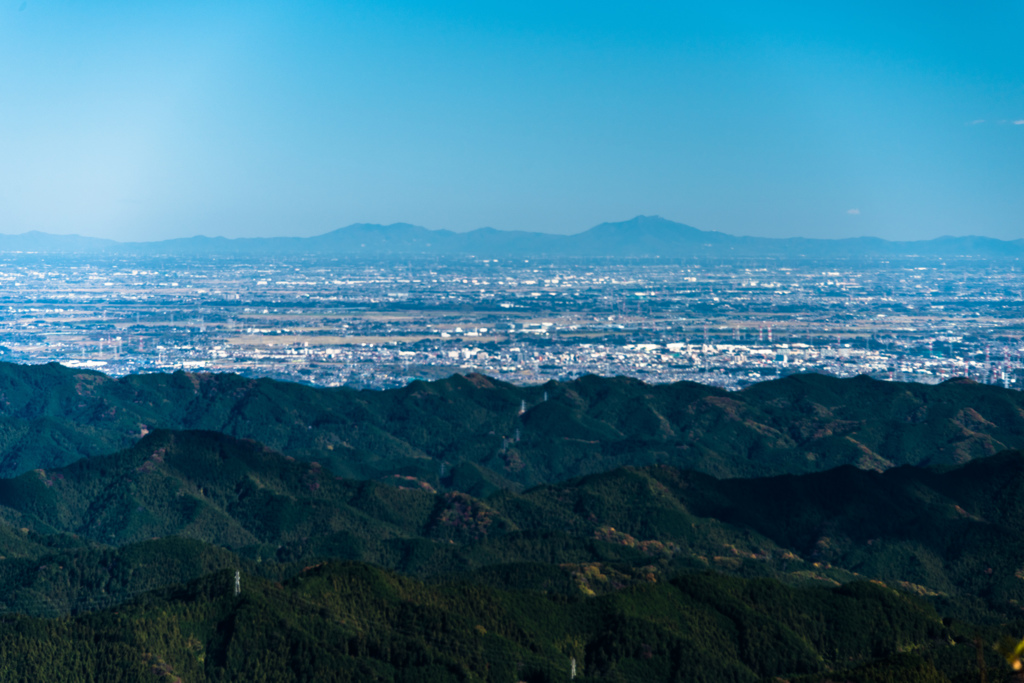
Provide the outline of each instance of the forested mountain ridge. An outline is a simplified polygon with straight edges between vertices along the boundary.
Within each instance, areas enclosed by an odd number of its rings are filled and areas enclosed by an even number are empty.
[[[674,500],[651,488],[656,482],[643,472],[623,470],[521,494],[509,492],[481,499],[456,491],[438,493],[415,478],[399,478],[395,485],[337,478],[318,463],[297,461],[251,441],[239,440],[214,432],[179,432],[157,431],[124,452],[80,461],[59,470],[37,470],[0,483],[0,516],[41,538],[63,534],[84,543],[118,546],[171,536],[191,538],[236,552],[255,561],[304,562],[327,558],[359,559],[421,575],[449,574],[506,562],[584,562],[611,560],[627,565],[720,552],[722,548],[738,546],[754,553],[751,534],[692,516]],[[643,517],[651,534],[646,545],[627,544],[609,526],[636,527],[628,518]],[[10,556],[34,554],[12,545]]]
[[[227,375],[178,373],[120,378],[61,367],[0,365],[0,459],[16,477],[0,480],[0,680],[113,681],[231,680],[544,681],[564,679],[575,656],[581,680],[857,680],[968,681],[978,677],[973,640],[1024,635],[1024,564],[1024,430],[1024,408],[1019,393],[957,380],[933,386],[797,375],[730,393],[695,384],[650,386],[632,379],[591,377],[520,388],[473,374],[381,392],[327,389]],[[989,680],[1001,680],[1000,660],[988,649]],[[243,571],[243,596],[230,594],[233,569]]]
[[[846,466],[826,472],[766,478],[717,480],[704,474],[663,465],[621,469],[521,492],[500,491],[482,499],[457,491],[439,491],[409,476],[391,484],[338,478],[316,462],[301,462],[258,444],[212,432],[155,432],[122,453],[84,460],[58,470],[38,470],[0,483],[1,584],[11,610],[50,594],[65,596],[39,612],[120,595],[197,576],[179,555],[208,570],[232,565],[232,558],[271,577],[323,559],[360,560],[425,578],[477,573],[485,583],[574,594],[598,594],[680,572],[702,569],[836,584],[858,578],[878,580],[923,595],[974,619],[1013,614],[1024,601],[1024,453],[1010,451],[942,472],[908,466],[877,473]],[[135,577],[118,574],[135,561],[151,568]],[[126,562],[116,547],[130,549],[136,559]],[[168,556],[166,572],[159,567],[161,552]]]
[[[726,478],[820,471],[847,464],[877,471],[900,465],[953,465],[1010,448],[1024,448],[1024,398],[1017,392],[958,379],[934,386],[873,381],[868,378],[839,379],[816,375],[794,375],[732,393],[693,383],[650,385],[627,378],[588,377],[522,388],[473,374],[432,382],[416,381],[400,389],[380,391],[317,388],[304,385],[201,373],[145,374],[116,379],[94,372],[61,367],[0,364],[0,473],[11,476],[38,468],[47,469],[124,449],[152,429],[204,429],[255,440],[300,460],[316,460],[337,475],[361,480],[408,474],[440,487],[442,475],[463,491],[481,495],[501,487],[516,490],[631,465],[663,463]]]

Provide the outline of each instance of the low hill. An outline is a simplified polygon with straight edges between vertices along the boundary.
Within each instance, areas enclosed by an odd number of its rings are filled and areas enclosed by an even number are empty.
[[[37,547],[49,534],[108,547],[140,543],[154,538],[181,537],[228,549],[252,560],[284,563],[333,558],[362,560],[422,575],[444,575],[502,563],[533,562],[555,564],[612,561],[624,567],[641,567],[660,560],[662,567],[720,553],[724,547],[781,555],[771,543],[691,515],[674,500],[652,494],[649,477],[624,470],[568,485],[552,502],[547,488],[526,494],[506,494],[482,500],[460,492],[438,492],[414,478],[397,478],[393,484],[339,479],[317,463],[297,461],[258,444],[211,432],[154,432],[126,452],[80,461],[62,469],[34,471],[11,480],[0,480],[0,514],[29,531]],[[653,525],[643,544],[626,544],[609,526],[620,522],[622,514],[642,514]],[[559,501],[569,495],[596,501],[592,509]],[[38,559],[41,550],[21,551],[20,556]]]
[[[55,365],[35,366],[0,364],[0,474],[9,477],[38,468],[48,469],[127,448],[153,429],[202,429],[255,440],[298,459],[318,461],[338,476],[363,479],[406,476],[480,495],[501,488],[516,490],[631,465],[663,463],[728,478],[822,471],[845,464],[880,471],[898,465],[953,465],[1024,445],[1024,394],[958,379],[934,386],[798,374],[733,393],[689,382],[652,386],[633,379],[592,377],[521,388],[479,375],[455,376],[435,382],[416,381],[400,389],[376,391],[319,388],[270,380],[198,373],[148,374],[115,379],[102,374]]]
[[[182,545],[180,552],[206,568],[226,566],[234,555],[276,576],[292,565],[331,559],[359,560],[427,578],[478,573],[490,585],[529,587],[570,594],[599,594],[683,570],[703,569],[835,584],[859,578],[875,579],[923,595],[972,620],[1014,613],[1024,602],[1024,521],[1024,453],[1007,452],[946,471],[901,466],[879,474],[847,466],[821,473],[752,479],[720,479],[663,465],[621,469],[521,492],[501,491],[482,499],[459,491],[434,491],[427,482],[403,476],[386,483],[340,479],[315,462],[298,461],[258,444],[212,432],[155,432],[124,452],[0,482],[0,539],[6,539],[8,593],[46,594],[51,583],[69,594],[67,604],[103,596],[89,591],[111,585],[123,596],[131,590],[111,567],[122,565],[114,548],[139,548],[155,539],[192,539],[201,546]],[[178,546],[145,545],[155,565],[161,552],[173,558]],[[190,579],[184,560],[180,572],[168,571],[167,581]],[[37,571],[54,565],[76,567],[74,573]],[[545,568],[519,572],[523,565]]]

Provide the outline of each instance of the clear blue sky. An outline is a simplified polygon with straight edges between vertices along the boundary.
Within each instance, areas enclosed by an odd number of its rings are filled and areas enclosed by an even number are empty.
[[[877,236],[908,240],[955,233],[1024,238],[1024,2],[809,3],[721,2],[343,2],[73,0],[0,0],[0,233],[45,230],[133,240],[202,234],[227,236],[312,235],[355,222],[405,222],[460,231],[480,227],[574,233],[600,222],[653,213],[704,229],[763,236]]]

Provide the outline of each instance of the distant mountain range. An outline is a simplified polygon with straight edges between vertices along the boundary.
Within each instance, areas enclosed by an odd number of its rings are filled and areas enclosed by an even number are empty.
[[[281,256],[326,255],[346,257],[474,256],[503,258],[518,257],[577,257],[752,258],[879,258],[907,256],[1013,258],[1024,256],[1024,239],[1009,241],[973,236],[902,242],[870,237],[845,239],[771,238],[735,236],[715,231],[705,231],[656,216],[640,216],[624,222],[604,223],[578,234],[562,235],[483,228],[463,233],[430,229],[403,223],[389,225],[355,224],[313,237],[227,238],[194,237],[150,242],[123,242],[78,236],[32,232],[16,235],[0,235],[0,252],[27,252],[101,254],[252,256]]]

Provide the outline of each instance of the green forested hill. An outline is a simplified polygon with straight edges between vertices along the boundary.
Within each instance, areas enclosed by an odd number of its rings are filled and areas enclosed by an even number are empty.
[[[575,655],[584,681],[741,680],[978,681],[975,635],[988,647],[999,635],[1024,636],[1024,453],[1024,405],[1018,393],[956,380],[936,387],[798,375],[731,393],[693,384],[651,386],[625,378],[596,377],[523,389],[474,375],[380,392],[324,389],[234,376],[178,373],[117,378],[56,366],[28,367],[0,364],[0,471],[14,477],[0,480],[0,681],[455,680],[564,680]],[[228,576],[241,568],[247,590],[231,597]],[[995,658],[987,676],[998,681],[1006,666]]]
[[[211,432],[159,432],[152,433],[125,452],[80,461],[60,470],[38,470],[0,483],[0,537],[7,559],[0,563],[0,588],[7,587],[9,609],[20,609],[49,595],[45,613],[124,596],[143,588],[184,580],[238,561],[268,576],[282,575],[290,567],[328,559],[360,560],[425,578],[471,573],[486,584],[537,588],[571,594],[599,594],[685,569],[713,569],[741,575],[775,576],[790,581],[842,582],[858,578],[875,579],[917,593],[972,619],[1014,614],[1024,602],[1024,453],[1008,452],[943,472],[905,466],[878,473],[847,467],[807,475],[724,480],[663,465],[622,469],[521,492],[501,491],[480,499],[458,491],[435,492],[413,477],[396,480],[401,486],[338,478],[316,462],[297,461],[256,443]]]
[[[328,564],[308,569],[282,585],[244,575],[241,596],[234,596],[229,572],[219,572],[182,587],[146,595],[117,609],[57,621],[15,616],[0,619],[0,679],[62,681],[410,681],[552,681],[569,679],[571,657],[577,661],[577,681],[751,681],[795,675],[824,679],[868,665],[889,677],[881,680],[949,681],[976,675],[974,646],[952,644],[960,638],[924,603],[884,587],[861,582],[838,588],[789,588],[769,579],[745,580],[700,573],[647,584],[593,599],[552,597],[533,592],[512,592],[457,582],[428,585],[359,564]]]
[[[438,486],[441,480],[468,493],[481,494],[500,488],[517,489],[614,469],[658,463],[702,471],[718,477],[744,477],[819,471],[845,464],[878,471],[903,464],[957,464],[1009,448],[1024,448],[1024,400],[1019,392],[959,380],[931,386],[799,374],[731,393],[692,383],[651,385],[625,378],[588,377],[534,387],[517,387],[473,374],[386,391],[328,389],[234,376],[184,373],[139,375],[116,379],[98,373],[61,367],[0,364],[0,473],[9,476],[39,468],[47,469],[126,448],[153,429],[202,429],[254,440],[301,460],[316,460],[337,475],[361,479],[410,474]]]
[[[170,537],[189,538],[236,553],[254,562],[309,562],[326,558],[357,559],[419,575],[444,575],[499,564],[527,562],[555,565],[573,564],[583,573],[588,563],[610,562],[629,567],[706,566],[708,556],[739,553],[781,557],[786,553],[760,535],[689,514],[676,500],[659,493],[657,484],[646,474],[622,470],[554,488],[541,488],[525,494],[503,493],[484,500],[457,491],[437,493],[413,478],[396,480],[405,486],[340,479],[315,462],[297,461],[251,441],[239,440],[213,432],[174,432],[158,431],[119,454],[82,460],[62,469],[34,471],[0,483],[0,517],[9,520],[8,536],[29,546],[13,548],[8,558],[44,558],[43,538],[70,549],[43,564],[64,564],[83,548],[110,548]],[[44,575],[28,573],[33,594],[46,593]],[[640,535],[638,540],[613,529],[614,524]],[[591,583],[581,574],[580,586]],[[644,520],[640,527],[628,520]],[[605,578],[597,571],[594,582]]]
[[[844,467],[822,473],[747,480],[716,480],[701,474],[660,467],[647,472],[667,487],[690,512],[755,531],[804,558],[826,566],[837,566],[924,593],[970,601],[978,600],[1014,614],[1024,607],[1024,452],[1009,451],[943,472],[903,466],[881,474]]]

